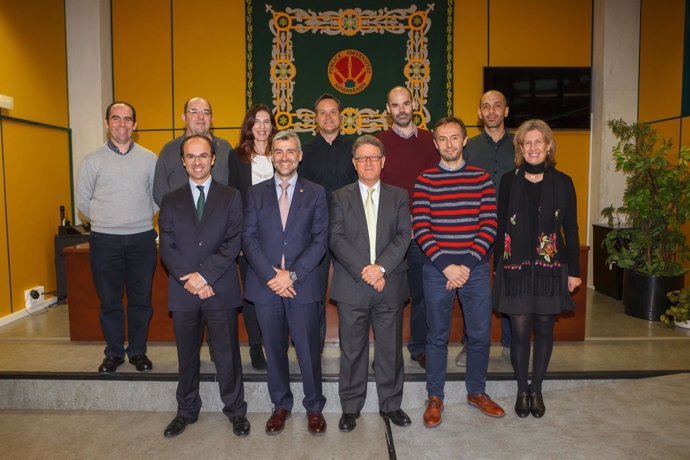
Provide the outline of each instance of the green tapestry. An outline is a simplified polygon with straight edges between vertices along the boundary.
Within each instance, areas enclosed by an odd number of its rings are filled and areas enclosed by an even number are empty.
[[[342,102],[342,131],[346,134],[372,133],[387,127],[385,105],[387,92],[395,85],[404,85],[409,89],[415,102],[414,119],[417,126],[426,127],[440,118],[452,114],[452,66],[453,0],[433,3],[416,3],[391,0],[382,1],[324,0],[318,2],[299,0],[246,0],[247,72],[247,104],[264,103],[272,107],[279,129],[291,128],[301,133],[312,133],[316,130],[314,103],[322,93],[331,93]]]

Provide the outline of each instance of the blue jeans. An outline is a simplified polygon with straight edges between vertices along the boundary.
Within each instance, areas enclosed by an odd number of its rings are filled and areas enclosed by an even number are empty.
[[[468,326],[466,387],[468,394],[484,393],[489,359],[491,312],[491,302],[488,263],[481,263],[472,270],[469,279],[461,289],[446,290],[447,277],[433,265],[424,265],[423,270],[424,289],[427,307],[426,314],[429,329],[426,350],[427,395],[443,398],[447,364],[448,344],[454,298],[456,291],[463,306],[465,322]]]
[[[427,258],[416,241],[412,240],[407,252],[408,274],[408,281],[411,299],[410,326],[410,335],[407,347],[412,358],[415,359],[420,353],[425,352],[428,329],[426,315],[426,309],[423,282],[423,270],[424,262]]]

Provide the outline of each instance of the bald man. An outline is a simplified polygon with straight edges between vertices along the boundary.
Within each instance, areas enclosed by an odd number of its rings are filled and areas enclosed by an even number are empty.
[[[488,172],[492,179],[498,194],[500,180],[503,174],[514,168],[514,158],[513,135],[505,129],[505,119],[509,113],[509,108],[506,97],[499,91],[489,90],[481,96],[477,113],[483,127],[481,133],[469,139],[463,153],[464,158],[469,165],[478,167]],[[510,322],[507,316],[503,315],[501,321],[501,331],[502,357],[510,361],[510,343],[511,337]],[[466,367],[466,333],[464,330],[461,350],[456,357],[455,364],[461,367]]]
[[[376,135],[384,143],[386,154],[386,166],[381,173],[381,181],[405,189],[408,193],[409,203],[412,203],[412,196],[417,176],[428,169],[437,165],[440,158],[429,131],[417,127],[413,119],[416,104],[409,90],[402,86],[396,86],[390,90],[387,96],[386,109],[393,122],[390,128]],[[425,352],[428,329],[426,319],[426,309],[422,281],[422,267],[425,256],[416,241],[412,240],[407,253],[408,279],[411,301],[410,326],[410,337],[407,346],[411,359],[417,362],[421,367],[425,369]]]

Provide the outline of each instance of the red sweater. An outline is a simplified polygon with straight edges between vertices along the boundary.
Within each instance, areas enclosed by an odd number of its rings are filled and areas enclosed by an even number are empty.
[[[417,130],[417,135],[406,139],[402,137],[390,128],[377,134],[377,136],[384,144],[386,158],[384,168],[381,173],[381,181],[393,185],[400,187],[408,191],[410,205],[412,200],[416,179],[422,172],[438,164],[440,157],[434,144],[432,135],[429,131],[419,128]]]

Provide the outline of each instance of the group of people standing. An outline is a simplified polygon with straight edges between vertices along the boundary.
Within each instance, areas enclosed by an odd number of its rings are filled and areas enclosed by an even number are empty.
[[[385,100],[392,126],[378,134],[351,138],[340,133],[340,101],[326,93],[315,103],[316,136],[303,146],[293,130],[278,131],[270,109],[261,103],[250,108],[244,119],[237,148],[210,133],[213,114],[209,101],[193,97],[184,105],[185,134],[164,145],[159,157],[133,142],[136,110],[127,102],[115,102],[106,109],[107,143],[84,159],[78,173],[77,207],[92,223],[90,242],[92,275],[101,302],[100,321],[106,345],[99,373],[114,373],[127,357],[139,372],[151,371],[154,366],[146,354],[146,335],[151,312],[151,282],[157,259],[152,216],[159,211],[160,257],[169,274],[168,306],[173,319],[179,366],[176,416],[164,430],[165,437],[177,436],[198,419],[202,403],[199,394],[200,347],[206,329],[225,413],[239,437],[250,433],[244,396],[237,319],[238,308],[243,310],[253,368],[266,371],[273,411],[265,425],[267,435],[282,432],[295,404],[290,387],[288,349],[293,342],[302,378],[308,432],[318,436],[326,431],[320,362],[325,340],[328,277],[332,267],[331,297],[337,304],[339,318],[341,431],[352,432],[366,400],[370,328],[375,338],[373,367],[381,416],[402,427],[412,423],[401,407],[403,391],[403,305],[411,302],[409,354],[425,370],[428,398],[422,421],[428,428],[441,424],[452,308],[456,294],[462,306],[464,321],[463,347],[455,362],[466,367],[467,402],[488,416],[501,417],[506,413],[485,392],[489,356],[492,307],[504,315],[502,343],[512,362],[518,383],[515,411],[520,417],[545,414],[541,386],[552,351],[554,319],[560,312],[575,308],[569,295],[580,283],[575,193],[571,178],[555,169],[555,139],[547,123],[536,119],[523,123],[513,138],[503,125],[509,109],[502,93],[492,90],[482,95],[478,113],[484,131],[468,141],[465,123],[454,116],[439,120],[431,133],[413,123],[414,100],[406,87],[393,87]],[[531,332],[535,337],[531,385],[528,371]],[[127,348],[125,344],[124,291],[127,295]]]

